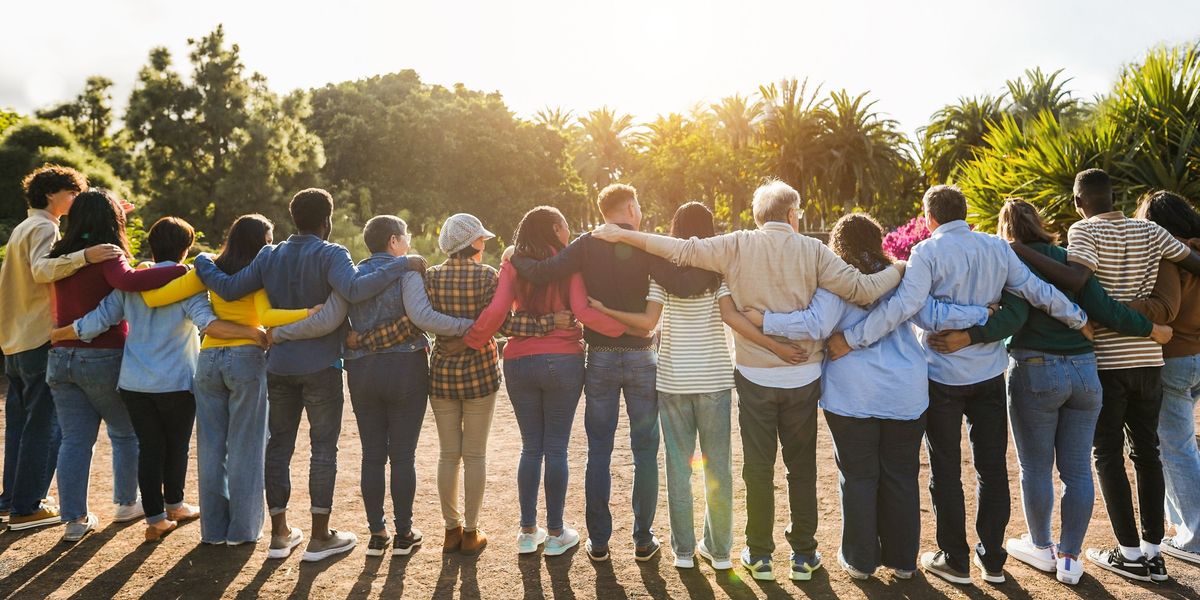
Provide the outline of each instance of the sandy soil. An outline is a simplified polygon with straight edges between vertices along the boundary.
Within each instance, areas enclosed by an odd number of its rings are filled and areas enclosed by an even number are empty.
[[[630,541],[629,492],[632,470],[624,416],[613,461],[613,510],[615,517],[611,563],[592,564],[581,550],[559,557],[517,556],[514,539],[518,515],[515,470],[521,439],[511,409],[502,391],[491,436],[488,490],[482,521],[492,541],[479,558],[440,554],[440,518],[435,481],[437,439],[431,412],[427,413],[418,451],[419,481],[415,509],[417,526],[425,531],[428,547],[407,558],[366,558],[363,545],[348,555],[315,564],[301,564],[299,551],[285,561],[265,561],[267,542],[235,548],[200,546],[198,522],[186,525],[158,545],[141,544],[143,524],[112,525],[110,450],[104,434],[96,448],[90,494],[91,510],[101,518],[101,528],[76,546],[59,543],[60,526],[24,533],[0,533],[0,598],[251,598],[255,597],[374,598],[606,598],[955,598],[1083,598],[1087,599],[1200,598],[1200,569],[1168,559],[1173,579],[1164,585],[1135,584],[1092,567],[1078,587],[1062,586],[1050,576],[1009,560],[1005,585],[959,588],[919,574],[911,581],[897,581],[887,574],[865,582],[855,582],[834,565],[840,525],[836,474],[828,431],[821,422],[818,453],[820,529],[817,535],[828,566],[810,582],[798,585],[787,580],[783,535],[787,511],[778,510],[776,563],[778,583],[753,581],[741,571],[714,572],[706,563],[688,572],[673,568],[669,550],[653,562],[635,563]],[[343,425],[333,526],[368,536],[358,488],[360,446],[348,400]],[[576,420],[571,452],[572,492],[568,499],[566,521],[586,536],[582,479],[586,450],[581,409]],[[293,463],[294,507],[306,506],[307,449],[301,442]],[[1087,545],[1111,544],[1112,534],[1102,505],[1098,500]],[[1007,532],[1014,537],[1025,530],[1018,497],[1016,459],[1010,443],[1013,516]],[[735,548],[740,549],[744,524],[744,487],[735,475]],[[923,550],[933,550],[933,518],[927,494],[923,492]],[[664,542],[669,535],[664,478],[655,529]],[[777,507],[787,507],[782,464],[777,471]],[[196,488],[193,445],[188,491],[193,501]],[[740,463],[740,442],[734,430],[735,470]],[[972,489],[974,472],[964,464],[964,477]],[[301,513],[296,523],[308,530],[307,517]],[[702,489],[699,476],[695,478],[696,494]]]

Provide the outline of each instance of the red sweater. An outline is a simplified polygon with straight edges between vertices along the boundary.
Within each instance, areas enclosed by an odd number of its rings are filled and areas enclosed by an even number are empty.
[[[71,276],[54,283],[55,327],[67,326],[97,307],[102,299],[115,289],[131,292],[138,292],[157,288],[186,273],[187,268],[181,265],[153,269],[133,270],[123,256],[100,263],[87,265]],[[55,343],[55,347],[112,348],[122,348],[128,329],[126,322],[122,321],[119,326],[114,326],[89,343],[75,340]]]
[[[610,337],[619,337],[628,329],[625,325],[589,306],[587,293],[581,274],[575,273],[565,282],[557,282],[550,285],[547,292],[549,311],[554,312],[569,310],[588,328]],[[472,348],[481,349],[501,327],[513,309],[522,310],[523,304],[522,299],[518,298],[517,272],[508,262],[501,267],[496,291],[490,304],[481,313],[473,326],[464,337],[464,342]],[[583,353],[582,330],[578,327],[570,329],[556,329],[542,337],[512,337],[504,347],[505,360],[540,354],[579,354]],[[562,285],[567,285],[569,306],[563,303],[561,291]]]

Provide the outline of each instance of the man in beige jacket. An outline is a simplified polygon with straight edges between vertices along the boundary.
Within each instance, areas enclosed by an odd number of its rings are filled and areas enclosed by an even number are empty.
[[[771,556],[775,546],[772,529],[774,518],[774,467],[778,448],[781,444],[787,473],[791,523],[785,534],[792,549],[791,579],[807,581],[821,564],[814,536],[817,524],[816,499],[816,410],[821,388],[820,381],[823,350],[821,342],[807,342],[808,361],[797,366],[785,362],[767,349],[735,333],[736,379],[743,450],[743,477],[747,490],[747,546],[742,553],[742,563],[756,579],[772,579]],[[600,239],[628,244],[685,266],[694,266],[723,274],[738,307],[785,312],[806,308],[818,288],[824,288],[858,305],[871,303],[900,283],[903,265],[867,276],[844,262],[818,240],[798,234],[800,196],[793,188],[777,180],[757,188],[753,201],[753,215],[759,227],[708,238],[684,240],[641,233],[607,225],[593,232]]]

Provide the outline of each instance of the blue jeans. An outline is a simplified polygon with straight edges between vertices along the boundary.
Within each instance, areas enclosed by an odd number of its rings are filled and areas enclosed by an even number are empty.
[[[206,543],[237,542],[252,542],[260,538],[264,517],[264,464],[267,433],[266,360],[264,351],[253,345],[210,348],[201,350],[193,386],[195,395],[198,456],[199,499],[201,507],[201,540]]]
[[[337,470],[337,446],[341,425],[344,400],[342,371],[334,367],[328,367],[316,372],[303,375],[280,375],[268,372],[268,425],[269,435],[265,457],[265,487],[268,510],[273,515],[287,511],[291,490],[290,467],[302,414],[308,414],[310,449],[308,486],[312,514],[330,514],[332,506]]]
[[[522,437],[522,450],[517,472],[517,479],[520,504],[520,527],[531,528],[536,526],[539,481],[542,477],[542,463],[545,462],[546,528],[552,531],[561,529],[569,476],[567,454],[572,425],[584,384],[584,356],[580,354],[544,354],[505,360],[503,365],[506,386]]]
[[[705,546],[716,561],[731,558],[732,538],[732,475],[730,406],[732,394],[730,389],[715,392],[691,394],[673,394],[659,391],[659,416],[665,448],[669,516],[672,548],[677,557],[691,557],[696,549],[694,527],[692,486],[693,460],[698,436],[705,481],[705,512],[703,536]]]
[[[138,440],[128,412],[117,389],[122,353],[122,349],[100,349],[63,347],[50,350],[47,371],[47,381],[51,389],[62,434],[62,440],[57,463],[61,519],[65,522],[80,518],[88,514],[88,489],[92,457],[101,419],[105,422],[112,449],[114,503],[125,505],[137,502],[138,484]]]
[[[4,357],[5,372],[9,383],[5,407],[5,437],[3,483],[3,492],[0,496],[0,509],[11,509],[14,515],[33,514],[39,510],[41,501],[47,494],[52,480],[61,436],[49,387],[45,382],[49,343],[38,348]]]
[[[362,449],[360,486],[369,529],[376,534],[385,530],[385,468],[390,461],[390,488],[396,535],[405,535],[411,530],[416,483],[415,453],[428,403],[428,384],[429,374],[428,353],[422,349],[414,352],[396,352],[368,355],[346,361],[351,402],[358,427]]]
[[[1052,470],[1055,464],[1064,487],[1061,502],[1061,529],[1058,551],[1078,557],[1091,518],[1095,497],[1090,456],[1096,424],[1102,405],[1102,393],[1094,353],[1066,356],[1014,348],[1010,353],[1010,368],[1008,376],[1009,414],[1019,462],[1023,509],[1032,542],[1041,549],[1052,545],[1051,525],[1055,496]]]
[[[657,458],[659,438],[656,384],[657,353],[649,350],[633,352],[588,352],[585,379],[585,429],[588,439],[588,457],[585,476],[586,518],[589,538],[596,549],[606,549],[612,533],[612,518],[609,505],[611,488],[610,467],[622,391],[624,395],[630,430],[630,443],[634,466],[632,498],[633,522],[633,538],[636,546],[647,546],[653,538],[652,527],[656,511],[659,482]]]
[[[1200,453],[1197,448],[1195,425],[1196,400],[1200,398],[1200,355],[1166,359],[1162,372],[1163,390],[1163,402],[1158,425],[1158,434],[1166,488],[1166,509],[1168,521],[1175,526],[1173,544],[1186,551],[1200,553],[1200,478]]]

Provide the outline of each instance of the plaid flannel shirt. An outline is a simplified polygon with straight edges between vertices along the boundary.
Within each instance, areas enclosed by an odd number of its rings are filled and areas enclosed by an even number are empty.
[[[499,278],[494,268],[466,259],[450,259],[427,270],[425,281],[428,295],[434,310],[451,316],[474,319],[492,301]],[[486,396],[498,391],[500,382],[499,359],[494,339],[480,350],[468,349],[460,354],[448,355],[441,351],[441,336],[437,336],[430,362],[430,395],[434,397],[464,400]],[[424,334],[406,317],[383,324],[359,336],[359,345],[375,351],[409,341]],[[554,329],[554,314],[536,316],[519,313],[510,316],[501,331],[504,335],[532,337],[544,335]]]

